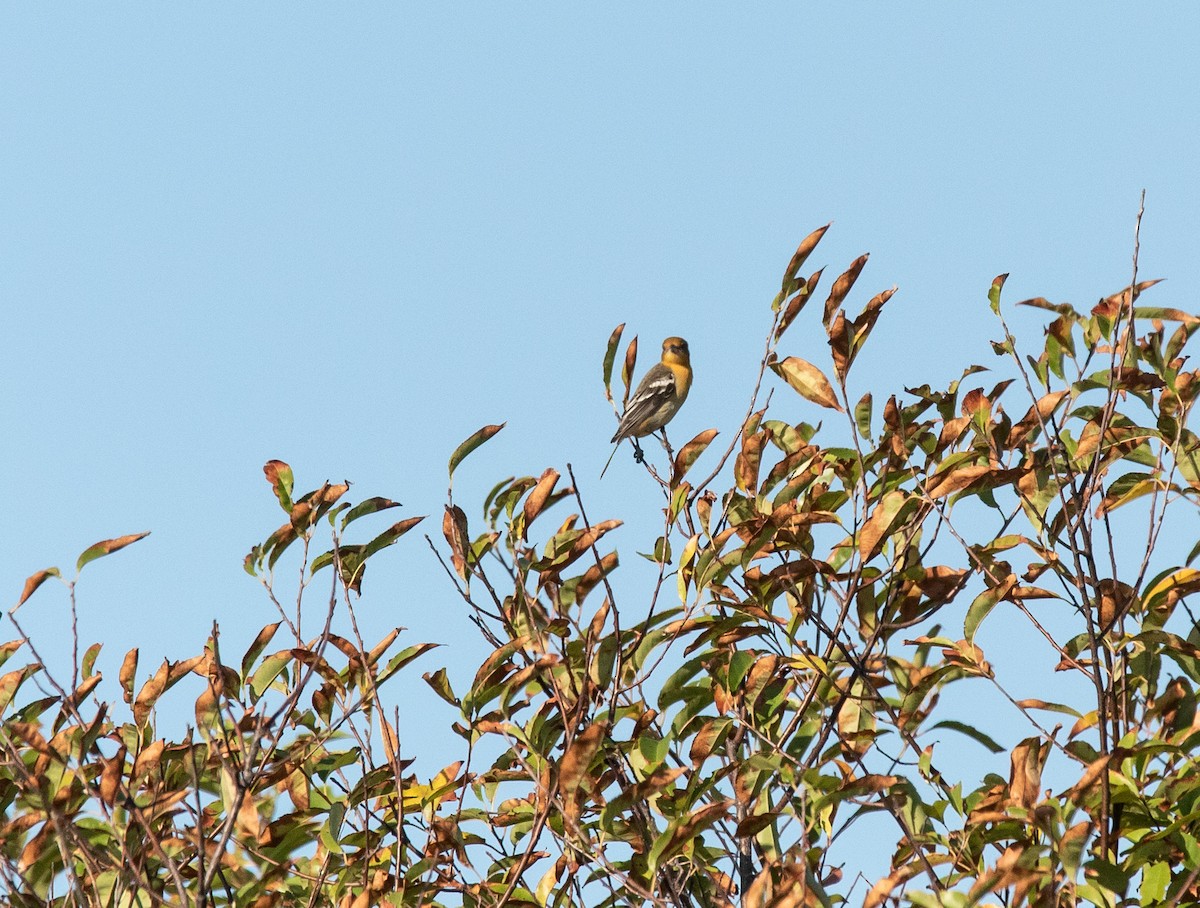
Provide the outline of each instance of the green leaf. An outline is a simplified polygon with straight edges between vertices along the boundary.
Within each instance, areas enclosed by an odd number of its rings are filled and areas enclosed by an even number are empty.
[[[970,738],[985,747],[992,753],[1004,752],[1004,748],[988,735],[972,726],[955,720],[943,720],[930,727],[931,731],[940,728],[944,728],[956,731]]]
[[[609,338],[603,363],[603,382],[607,399],[611,401],[612,397],[610,388],[613,368],[619,344],[625,324],[623,323],[615,328]]]
[[[251,669],[258,658],[273,637],[282,621],[265,626],[258,634],[244,655],[241,665],[242,678],[248,677]]]
[[[729,661],[728,680],[728,689],[733,692],[739,687],[750,668],[757,661],[754,652],[739,650],[732,654]]]
[[[422,677],[438,696],[453,706],[460,707],[460,701],[454,694],[450,686],[445,668],[440,668],[433,672],[426,673]]]
[[[86,680],[91,677],[95,662],[102,648],[102,643],[94,643],[86,651],[82,661],[81,668],[82,677]],[[0,658],[0,662],[4,661]]]
[[[282,672],[293,658],[292,652],[288,650],[283,650],[265,659],[254,673],[250,680],[250,689],[255,700],[259,699]]]
[[[322,844],[331,852],[339,855],[345,853],[338,839],[345,814],[345,805],[341,802],[334,802],[329,809],[327,818],[321,829],[319,837]]]
[[[854,414],[856,426],[862,438],[869,441],[871,437],[871,425],[873,405],[872,394],[868,392],[863,396],[855,407]]]
[[[986,589],[976,597],[969,607],[964,623],[964,635],[968,642],[972,642],[979,627],[987,616],[1008,591],[1011,585],[1003,584],[999,587]]]
[[[391,508],[401,506],[400,503],[381,497],[372,497],[351,508],[341,521],[343,529],[356,519]]]
[[[381,685],[403,668],[428,651],[440,646],[440,644],[430,643],[423,643],[409,647],[392,657],[378,677],[376,683]]]
[[[1171,878],[1171,869],[1168,863],[1161,861],[1150,864],[1143,871],[1142,882],[1140,890],[1140,900],[1142,905],[1152,905],[1159,904],[1164,897]]]
[[[398,522],[370,541],[366,546],[363,555],[364,560],[384,548],[392,545],[415,526],[425,519],[426,514]]]
[[[451,480],[456,469],[462,461],[481,445],[503,429],[506,423],[495,425],[486,425],[474,433],[456,448],[449,461],[448,468],[449,476]]]
[[[1000,275],[995,278],[989,290],[988,297],[991,309],[994,313],[998,315],[1000,310],[1000,297],[1002,288],[1009,275],[1006,273]]]
[[[271,460],[266,463],[263,468],[264,473],[284,511],[290,515],[293,507],[292,494],[294,486],[294,475],[289,465],[283,461]]]
[[[80,555],[77,564],[77,571],[81,570],[86,564],[119,550],[149,535],[149,531],[101,541],[91,546]]]
[[[1085,868],[1085,876],[1099,884],[1105,890],[1123,898],[1128,886],[1129,878],[1125,871],[1107,861],[1096,859],[1089,862]]]

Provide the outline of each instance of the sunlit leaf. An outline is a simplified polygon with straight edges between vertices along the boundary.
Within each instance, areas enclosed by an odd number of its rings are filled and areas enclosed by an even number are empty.
[[[789,357],[783,360],[775,360],[770,363],[771,368],[795,390],[808,400],[823,407],[843,411],[829,381],[817,367],[798,357]]]
[[[826,302],[823,318],[823,323],[828,327],[834,313],[842,304],[860,275],[870,255],[864,254],[856,259],[843,274],[836,279]]]
[[[122,549],[144,538],[150,534],[146,532],[124,536],[113,539],[104,540],[92,545],[81,554],[77,562],[77,570],[81,570],[83,566],[97,559]]]
[[[51,577],[61,577],[59,569],[55,567],[50,568],[39,571],[27,578],[21,595],[16,605],[13,610],[21,606],[45,581]]]
[[[707,429],[697,435],[680,449],[675,458],[672,476],[669,484],[673,487],[678,486],[680,482],[718,433],[717,429]]]
[[[263,471],[285,513],[290,514],[293,506],[292,495],[294,484],[294,476],[289,464],[279,460],[270,460],[263,466]]]
[[[989,291],[988,296],[990,307],[995,314],[999,314],[1001,291],[1009,275],[1006,273],[997,276],[993,281]]]
[[[799,272],[809,257],[831,226],[831,222],[813,231],[802,240],[789,262],[785,270],[782,281],[783,295],[787,295],[793,292]]]
[[[456,469],[464,459],[480,446],[504,428],[506,422],[496,425],[487,425],[476,431],[456,448],[451,457],[448,464],[448,472],[451,480]]]
[[[352,522],[362,517],[388,509],[401,506],[401,503],[382,497],[372,497],[351,508],[341,520],[343,530]]]

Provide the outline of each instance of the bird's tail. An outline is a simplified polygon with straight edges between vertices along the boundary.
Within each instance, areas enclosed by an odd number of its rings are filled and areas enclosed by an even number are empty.
[[[620,443],[619,440],[616,445],[614,445],[613,449],[600,475],[600,479],[602,479],[606,472],[614,457],[619,447]]]

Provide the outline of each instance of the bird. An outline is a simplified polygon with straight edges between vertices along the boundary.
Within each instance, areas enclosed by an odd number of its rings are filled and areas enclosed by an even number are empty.
[[[663,340],[661,360],[647,371],[627,405],[611,441],[615,446],[601,474],[602,478],[622,440],[629,438],[635,447],[635,460],[639,463],[643,462],[644,456],[637,439],[659,431],[674,417],[686,399],[692,383],[693,375],[687,341],[680,337],[672,336]]]

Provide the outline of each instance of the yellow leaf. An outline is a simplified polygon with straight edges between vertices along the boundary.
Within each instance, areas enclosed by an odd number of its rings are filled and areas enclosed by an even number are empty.
[[[830,382],[816,366],[798,357],[789,357],[783,360],[776,360],[771,363],[771,368],[795,390],[808,400],[821,406],[841,412],[843,409],[837,400]]]

